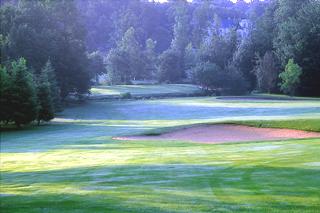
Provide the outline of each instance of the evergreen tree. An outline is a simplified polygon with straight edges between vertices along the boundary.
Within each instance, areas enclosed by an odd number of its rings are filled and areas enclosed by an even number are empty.
[[[39,126],[41,121],[49,121],[54,118],[54,111],[53,100],[51,95],[51,91],[50,84],[48,78],[48,70],[50,70],[50,62],[48,62],[42,71],[38,79],[37,86],[37,96],[39,108],[37,119],[38,124]]]
[[[35,88],[35,84],[32,73],[28,72],[26,64],[26,60],[24,58],[20,58],[20,59],[11,63],[12,69],[12,107],[13,112],[12,117],[12,121],[19,127],[24,124],[28,124],[37,118],[38,109],[36,92]]]

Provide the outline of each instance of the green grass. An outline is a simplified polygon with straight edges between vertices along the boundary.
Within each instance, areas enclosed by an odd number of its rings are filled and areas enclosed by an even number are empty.
[[[292,129],[309,131],[320,132],[320,119],[296,119],[292,120],[275,120],[265,121],[261,120],[253,121],[239,121],[229,122],[232,123],[251,126],[257,127],[268,128],[287,128]]]
[[[149,95],[147,96],[160,95],[167,95],[182,94],[186,95],[190,94],[199,93],[201,92],[198,86],[194,85],[184,84],[164,84],[160,85],[126,85],[104,86],[97,86],[92,88],[90,93],[94,96],[119,96],[126,93],[130,92],[133,96],[144,96]]]
[[[320,121],[319,117],[314,119],[304,119],[282,120],[255,120],[241,121],[237,120],[231,121],[226,121],[214,122],[202,123],[205,124],[211,125],[222,124],[233,124],[249,126],[263,128],[272,128],[291,129],[307,131],[320,132]],[[166,133],[175,131],[180,129],[189,128],[197,125],[199,124],[192,124],[190,125],[182,125],[171,127],[166,127],[154,129],[145,132],[141,135],[152,136],[157,136]]]
[[[309,139],[268,142],[225,144],[206,144],[188,143],[181,141],[112,141],[112,136],[135,134],[141,134],[159,129],[203,123],[224,122],[242,122],[247,125],[297,128],[309,130],[319,130],[320,110],[320,102],[316,100],[293,101],[277,100],[220,100],[207,98],[183,98],[152,100],[93,102],[67,109],[49,125],[38,128],[29,128],[19,131],[1,132],[1,155],[0,204],[1,212],[224,212],[320,212],[320,139]]]

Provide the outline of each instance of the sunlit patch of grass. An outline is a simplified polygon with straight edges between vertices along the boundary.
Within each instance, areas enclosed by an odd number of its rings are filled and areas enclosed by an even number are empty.
[[[82,202],[88,202],[88,206],[97,205],[96,211],[115,209],[126,211],[130,209],[149,212],[156,210],[160,212],[168,212],[178,210],[185,206],[190,211],[197,211],[201,209],[205,212],[214,209],[227,211],[243,209],[247,211],[262,212],[297,209],[297,212],[303,210],[316,210],[320,195],[318,191],[320,172],[318,167],[306,167],[304,163],[319,161],[317,154],[320,150],[320,140],[295,140],[288,142],[283,142],[224,145],[206,145],[178,142],[125,142],[117,144],[104,144],[88,146],[82,145],[66,147],[62,149],[37,155],[33,153],[25,158],[10,159],[5,155],[1,157],[7,160],[1,174],[2,187],[0,193],[8,196],[3,196],[1,207],[10,211],[15,211],[26,205],[25,212],[43,204],[51,211],[68,210],[68,200],[72,200],[73,205],[82,206]],[[105,201],[109,205],[102,205]],[[9,203],[15,202],[14,206]],[[90,207],[84,208],[89,211]],[[49,205],[55,203],[60,205]]]
[[[96,86],[91,89],[91,92],[93,96],[98,95],[106,95],[104,96],[111,95],[109,96],[119,95],[130,92],[133,95],[149,95],[170,94],[192,94],[201,92],[200,88],[199,87],[195,85],[185,84],[166,84],[160,85],[162,84],[158,85],[126,85],[104,86]]]

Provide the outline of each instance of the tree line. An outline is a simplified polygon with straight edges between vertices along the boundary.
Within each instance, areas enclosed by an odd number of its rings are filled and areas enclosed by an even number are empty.
[[[222,91],[227,94],[240,94],[256,90],[262,92],[284,93],[292,95],[320,96],[319,80],[319,31],[320,3],[316,0],[269,0],[261,1],[255,0],[250,3],[239,1],[235,4],[226,0],[219,0],[205,1],[195,0],[191,3],[186,1],[172,1],[162,4],[146,1],[133,0],[115,1],[108,1],[84,1],[78,2],[78,6],[85,19],[85,25],[88,30],[87,43],[88,48],[99,52],[104,59],[108,79],[111,84],[129,83],[133,80],[152,79],[161,82],[181,83],[186,82],[199,84],[204,88]]]
[[[92,72],[87,68],[96,60],[93,54],[88,54],[85,42],[86,34],[86,30],[82,22],[78,9],[73,1],[64,1],[9,1],[1,2],[1,8],[0,12],[1,22],[0,46],[1,48],[1,92],[0,109],[1,115],[0,120],[1,124],[6,124],[15,123],[18,127],[36,120],[39,125],[41,121],[49,121],[54,117],[54,113],[62,109],[61,100],[63,100],[70,94],[74,95],[88,93],[90,86],[90,80],[93,76]]]
[[[235,4],[227,0],[195,0],[191,3],[185,0],[171,1],[162,4],[145,0],[102,0],[92,1],[88,0],[76,1],[53,0],[43,1],[6,0],[1,3],[0,16],[1,31],[0,35],[1,63],[1,122],[14,122],[18,125],[29,122],[16,121],[5,112],[21,105],[10,105],[2,95],[2,91],[11,91],[10,97],[25,93],[30,95],[29,101],[34,102],[34,117],[25,120],[43,120],[40,115],[42,100],[59,99],[64,100],[70,95],[79,95],[88,93],[91,86],[100,74],[106,74],[109,84],[129,84],[136,80],[150,80],[166,83],[194,83],[200,85],[206,90],[225,94],[242,94],[252,91],[284,93],[292,95],[319,96],[320,62],[320,3],[316,0],[267,0],[263,1],[253,0],[250,4],[240,0]],[[29,92],[24,91],[20,86],[27,86]],[[52,71],[43,72],[48,65]],[[45,81],[48,74],[48,83],[40,83]],[[49,109],[52,103],[43,108]],[[44,94],[38,94],[42,89]]]

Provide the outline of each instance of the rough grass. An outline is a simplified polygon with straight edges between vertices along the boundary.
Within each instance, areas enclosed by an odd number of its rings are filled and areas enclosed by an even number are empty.
[[[84,105],[67,109],[50,125],[18,131],[1,132],[1,153],[0,206],[2,212],[224,212],[320,212],[320,139],[310,139],[253,143],[219,144],[214,145],[167,141],[114,141],[111,137],[132,134],[141,134],[155,129],[212,122],[247,121],[243,124],[258,125],[271,125],[281,127],[294,127],[292,123],[298,128],[318,129],[318,123],[316,119],[320,119],[320,101],[264,101],[218,100],[214,98],[179,98],[175,99],[126,101],[90,102]]]

